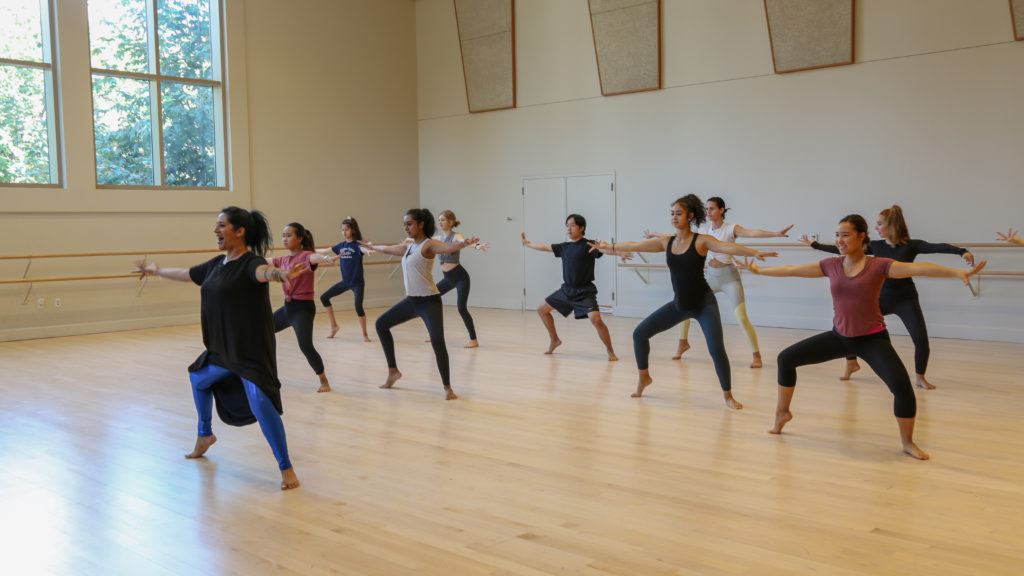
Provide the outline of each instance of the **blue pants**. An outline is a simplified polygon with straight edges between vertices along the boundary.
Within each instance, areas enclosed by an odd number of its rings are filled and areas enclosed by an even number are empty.
[[[651,314],[638,325],[633,334],[635,359],[639,370],[647,370],[650,351],[650,338],[675,326],[687,318],[695,318],[701,326],[722,390],[727,391],[731,390],[731,371],[725,350],[723,333],[717,301],[713,293],[708,292],[700,306],[687,310],[680,310],[674,301],[666,304]]]
[[[273,404],[263,391],[253,383],[243,378],[242,382],[250,408],[270,446],[281,470],[292,468],[288,455],[287,445],[283,423]],[[228,369],[212,364],[208,364],[200,370],[189,374],[195,403],[199,419],[198,426],[198,437],[212,436],[212,413],[214,401],[212,386],[232,373]]]

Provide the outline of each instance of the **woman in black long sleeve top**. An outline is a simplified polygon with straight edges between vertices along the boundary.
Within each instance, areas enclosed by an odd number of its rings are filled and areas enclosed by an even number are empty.
[[[927,331],[915,284],[911,278],[885,279],[879,299],[879,304],[883,315],[895,314],[902,320],[915,346],[915,361],[916,385],[921,388],[934,389],[933,385],[926,380],[925,375],[930,354]],[[911,238],[900,206],[894,205],[879,213],[875,229],[883,240],[873,240],[865,249],[865,254],[888,258],[901,262],[913,262],[919,254],[943,253],[960,255],[970,265],[974,265],[974,255],[966,249],[943,243],[931,243]],[[838,249],[833,245],[823,245],[804,236],[800,239],[815,249],[838,254]],[[846,373],[839,379],[848,380],[852,373],[860,369],[855,357],[847,357]]]

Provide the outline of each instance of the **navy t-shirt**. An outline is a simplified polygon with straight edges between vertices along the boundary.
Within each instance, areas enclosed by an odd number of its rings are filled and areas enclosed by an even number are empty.
[[[575,242],[566,242],[550,245],[555,256],[562,259],[563,277],[563,287],[578,289],[592,286],[594,278],[595,259],[604,255],[598,250],[591,251],[589,244],[594,241],[583,238]]]
[[[344,241],[330,248],[334,253],[340,256],[339,263],[342,279],[350,286],[362,286],[365,284],[363,274],[363,255],[358,242],[350,242]]]

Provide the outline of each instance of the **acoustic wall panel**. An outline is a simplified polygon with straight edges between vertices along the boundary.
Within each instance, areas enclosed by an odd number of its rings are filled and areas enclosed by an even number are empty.
[[[853,63],[854,53],[854,0],[764,0],[775,72],[784,73]]]
[[[1014,36],[1016,40],[1024,40],[1024,0],[1010,0],[1011,16],[1014,29]]]
[[[454,0],[461,50],[469,111],[474,113],[515,107],[515,65],[514,0]]]
[[[602,95],[610,95],[659,89],[661,85],[661,0],[589,0],[592,27]]]

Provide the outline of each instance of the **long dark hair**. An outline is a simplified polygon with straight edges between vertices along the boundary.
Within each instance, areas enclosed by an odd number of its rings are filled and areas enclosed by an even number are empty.
[[[292,228],[295,234],[301,238],[301,250],[306,251],[314,251],[315,245],[312,233],[302,225],[296,222],[292,222],[286,226]]]
[[[363,238],[358,224],[356,220],[351,217],[347,217],[341,222],[341,226],[346,226],[352,231],[353,239],[357,241],[362,241]]]
[[[910,238],[909,231],[903,215],[902,208],[898,205],[894,205],[884,210],[879,214],[886,219],[887,239],[894,245],[901,245],[909,242]]]
[[[269,252],[273,245],[272,238],[268,222],[263,213],[257,210],[250,211],[234,206],[228,206],[221,210],[230,224],[237,229],[242,227],[245,231],[245,245],[259,257],[263,257]]]
[[[680,205],[691,214],[691,218],[690,222],[691,226],[699,226],[706,221],[706,211],[703,203],[697,195],[689,194],[675,200],[671,206]]]
[[[427,209],[414,208],[409,210],[406,215],[411,217],[414,221],[423,225],[423,232],[426,237],[430,238],[434,236],[436,229],[434,218],[430,211]]]
[[[849,223],[854,229],[858,233],[864,234],[864,238],[863,242],[866,244],[869,238],[868,229],[868,225],[865,219],[860,214],[852,214],[845,217],[839,221],[840,224],[845,223]]]

